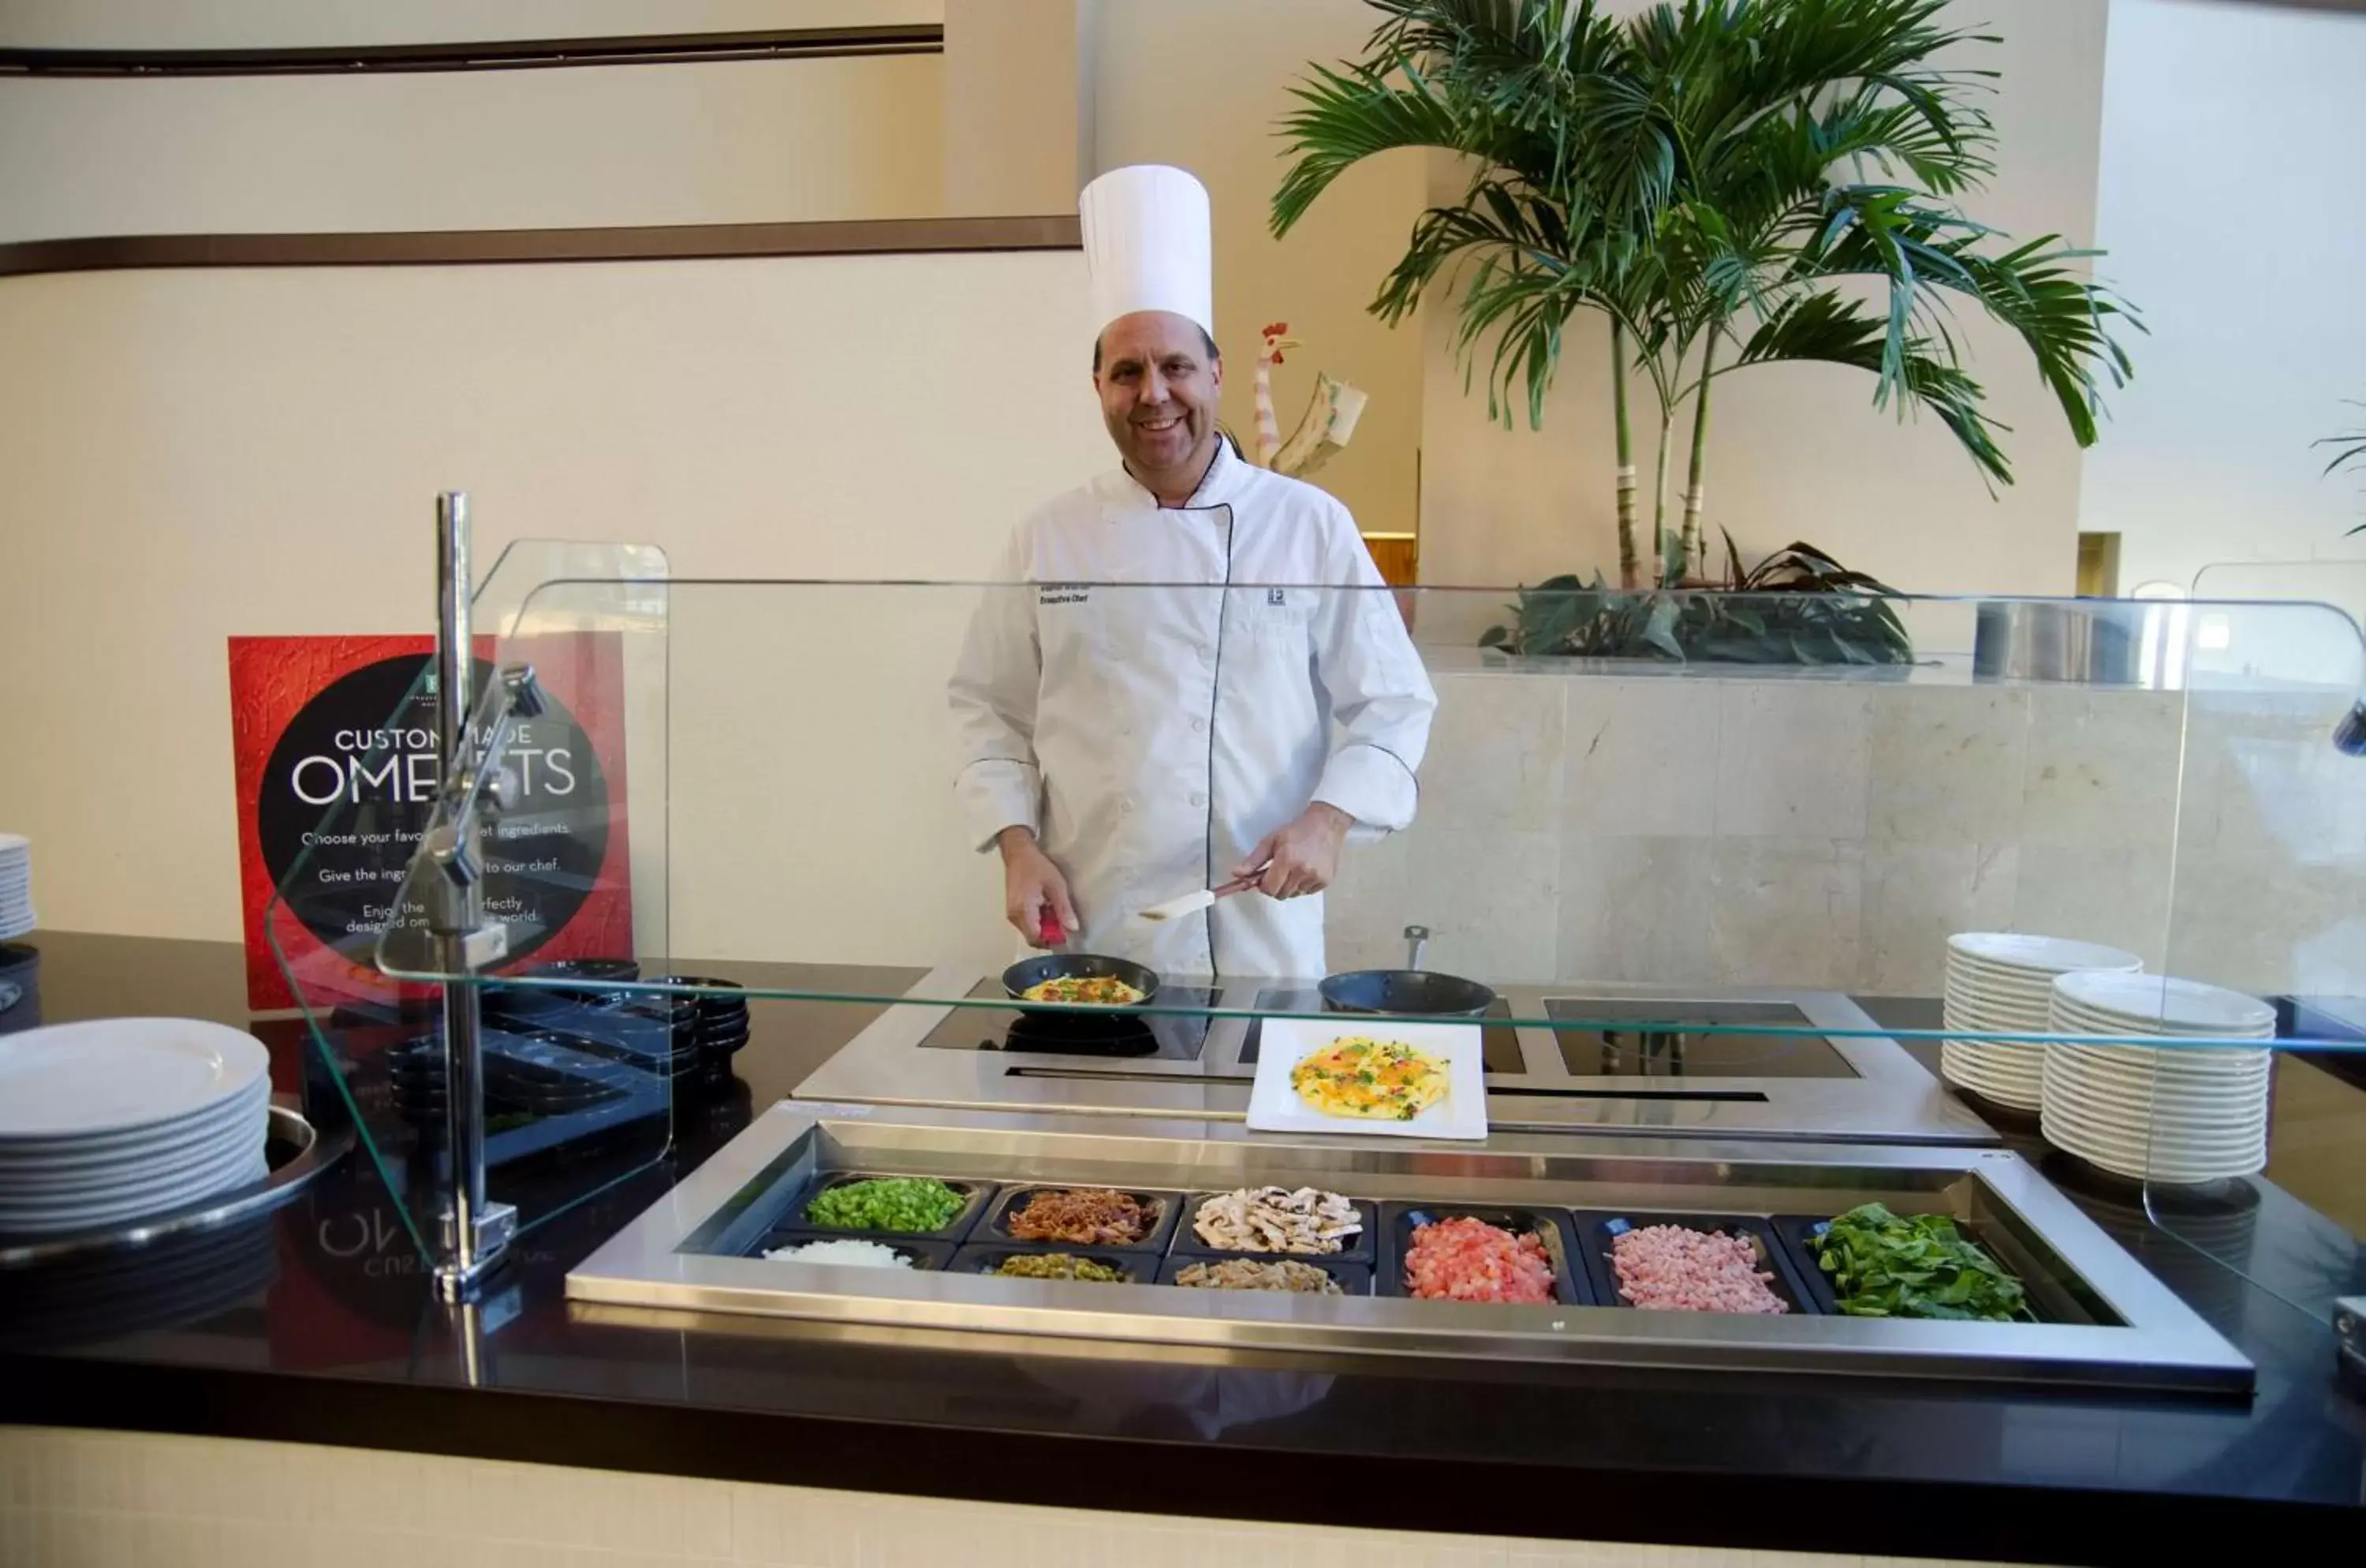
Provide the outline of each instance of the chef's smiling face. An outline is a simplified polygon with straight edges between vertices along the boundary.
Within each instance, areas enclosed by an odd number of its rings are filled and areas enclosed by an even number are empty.
[[[1222,384],[1222,361],[1199,324],[1178,313],[1144,310],[1118,318],[1105,328],[1097,345],[1094,378],[1109,432],[1131,472],[1157,491],[1154,480],[1203,469],[1216,436],[1216,416]]]

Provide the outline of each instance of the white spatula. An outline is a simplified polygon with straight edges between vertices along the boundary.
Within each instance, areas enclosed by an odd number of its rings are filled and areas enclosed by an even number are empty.
[[[1205,888],[1141,910],[1137,919],[1149,923],[1162,923],[1189,915],[1212,906],[1218,899],[1245,891],[1254,886],[1265,868],[1260,867],[1256,872],[1211,888]]]

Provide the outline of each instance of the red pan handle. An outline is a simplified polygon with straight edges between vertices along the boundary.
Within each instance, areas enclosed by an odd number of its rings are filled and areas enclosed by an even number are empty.
[[[1066,933],[1054,908],[1047,902],[1040,910],[1039,941],[1046,947],[1057,947],[1066,940]]]

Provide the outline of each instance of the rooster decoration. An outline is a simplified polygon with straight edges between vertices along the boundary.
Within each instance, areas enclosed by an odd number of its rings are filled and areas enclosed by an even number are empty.
[[[1318,372],[1316,386],[1306,410],[1287,442],[1282,439],[1272,400],[1271,369],[1283,362],[1283,352],[1301,345],[1289,335],[1286,321],[1265,326],[1254,377],[1254,400],[1256,426],[1256,457],[1258,465],[1292,477],[1304,478],[1318,470],[1331,457],[1348,444],[1368,399],[1365,393],[1326,373]]]

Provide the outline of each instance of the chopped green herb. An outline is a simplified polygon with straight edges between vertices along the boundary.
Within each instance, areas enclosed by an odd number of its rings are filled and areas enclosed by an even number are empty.
[[[866,1179],[828,1189],[810,1201],[806,1210],[806,1224],[821,1228],[923,1233],[941,1230],[962,1211],[964,1197],[945,1183],[930,1179]]]
[[[1950,1217],[1932,1213],[1901,1218],[1879,1203],[1868,1203],[1834,1218],[1822,1235],[1812,1237],[1820,1267],[1831,1279],[1838,1305],[1844,1314],[1969,1321],[2030,1320],[2023,1285],[1977,1245],[1962,1235]]]

